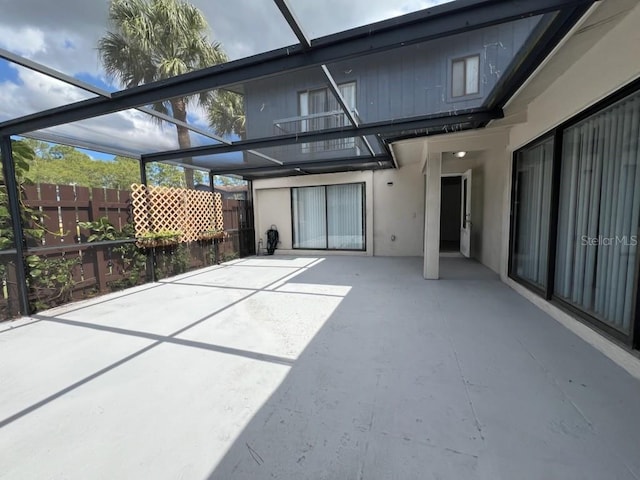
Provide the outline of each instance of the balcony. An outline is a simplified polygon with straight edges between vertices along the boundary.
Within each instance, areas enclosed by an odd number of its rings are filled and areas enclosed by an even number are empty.
[[[302,116],[292,117],[276,120],[273,124],[273,135],[279,135],[294,134],[346,127],[350,128],[351,124],[346,114],[339,110]],[[307,143],[301,143],[287,150],[287,153],[317,158],[348,157],[357,156],[362,153],[369,154],[361,137],[351,137],[347,138]],[[355,117],[359,120],[358,111],[353,110]]]
[[[640,416],[638,412],[640,381],[566,328],[505,285],[495,274],[472,260],[443,257],[441,281],[423,281],[421,258],[275,256],[247,258],[171,278],[112,295],[58,308],[6,326],[0,333],[0,376],[3,392],[0,408],[0,470],[2,479],[63,478],[244,479],[418,479],[639,479]]]

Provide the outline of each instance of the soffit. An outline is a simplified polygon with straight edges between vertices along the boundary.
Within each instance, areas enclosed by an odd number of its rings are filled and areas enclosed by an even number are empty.
[[[612,0],[597,2],[588,15],[571,35],[533,76],[529,80],[523,88],[513,97],[505,108],[505,120],[496,123],[508,123],[508,118],[516,116],[526,111],[528,104],[540,95],[610,31],[632,10],[640,8],[637,0]]]

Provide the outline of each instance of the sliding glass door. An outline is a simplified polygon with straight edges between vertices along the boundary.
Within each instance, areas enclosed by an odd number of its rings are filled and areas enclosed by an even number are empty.
[[[510,263],[510,276],[559,305],[572,311],[611,334],[630,343],[640,343],[639,320],[636,313],[638,282],[638,232],[640,225],[640,81],[635,86],[626,88],[555,129],[543,138],[516,152],[514,158]]]
[[[640,136],[640,95],[636,94],[567,129],[563,134],[562,165],[558,226],[555,295],[585,310],[625,333],[629,333],[633,312],[633,293],[636,264],[638,223],[640,211],[640,169],[638,165],[640,152],[638,143]]]
[[[511,267],[512,273],[538,287],[544,289],[547,284],[547,270],[553,159],[553,137],[517,152],[514,168],[514,213]]]
[[[364,183],[325,186],[292,188],[293,235],[293,248],[310,249],[365,250],[364,221]]]
[[[348,184],[344,185],[333,185],[327,187],[328,248],[346,250],[364,250],[363,211],[363,184]]]
[[[292,188],[292,201],[294,225],[293,234],[293,248],[312,249],[327,249],[326,192],[325,187]]]

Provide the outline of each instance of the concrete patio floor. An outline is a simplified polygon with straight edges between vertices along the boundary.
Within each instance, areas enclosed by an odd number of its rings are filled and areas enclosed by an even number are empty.
[[[22,320],[0,334],[0,479],[450,479],[640,479],[640,382],[498,280],[497,276],[472,260],[442,258],[442,281],[426,281],[421,278],[421,258],[320,257],[274,257],[241,260],[36,315],[32,324]]]

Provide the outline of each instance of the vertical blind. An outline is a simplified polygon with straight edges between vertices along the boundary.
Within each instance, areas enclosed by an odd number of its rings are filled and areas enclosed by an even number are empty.
[[[365,250],[363,207],[364,203],[363,198],[364,191],[363,184],[346,184],[329,186],[292,188],[293,219],[294,228],[293,237],[293,248],[316,249]]]
[[[318,249],[327,249],[326,220],[326,212],[325,187],[307,187],[305,188],[293,188],[292,193],[293,215],[294,223],[293,248]]]
[[[640,137],[640,93],[636,93],[566,130],[563,137],[561,183],[558,226],[555,294],[624,332],[629,332],[633,315],[633,294],[640,199],[639,141]]]
[[[335,185],[327,187],[327,195],[328,201],[327,208],[328,230],[328,249],[339,249],[360,250],[364,249],[363,220],[363,205],[362,184],[348,184],[346,185]]]
[[[553,138],[519,152],[516,159],[515,172],[515,220],[514,249],[512,257],[512,269],[518,276],[544,288],[547,283],[547,271],[550,207],[552,180]]]

